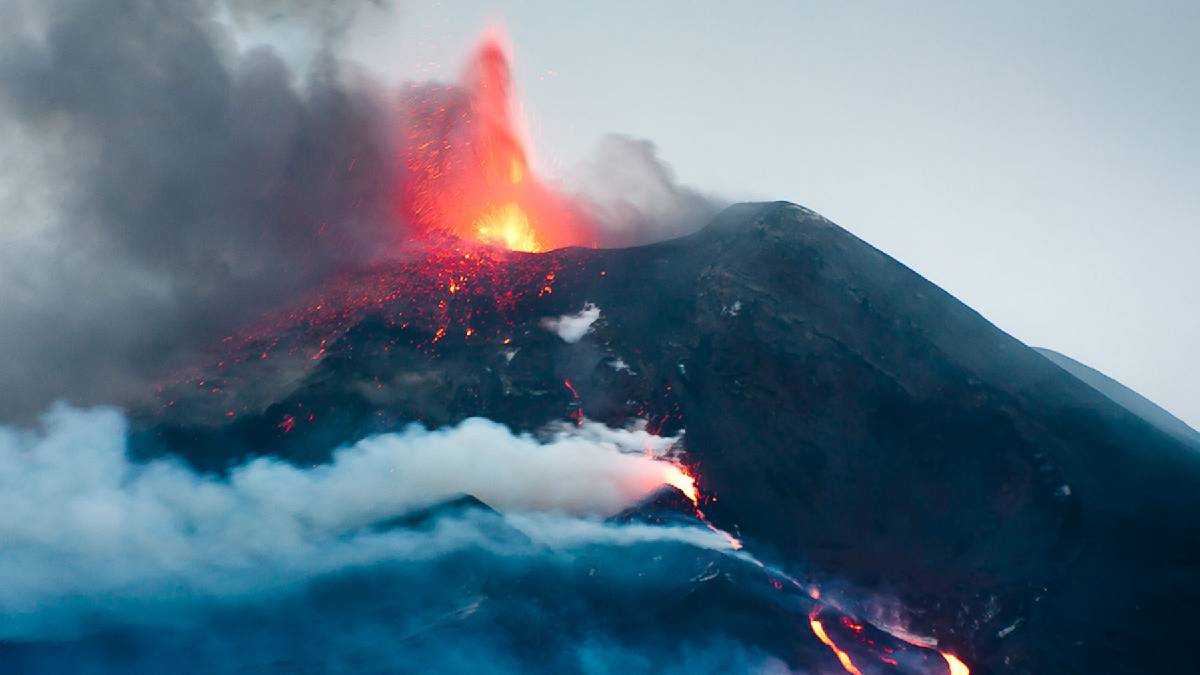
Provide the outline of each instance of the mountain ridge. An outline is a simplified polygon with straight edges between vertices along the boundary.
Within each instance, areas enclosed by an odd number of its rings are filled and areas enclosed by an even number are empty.
[[[1048,348],[1034,347],[1037,352],[1116,403],[1171,436],[1200,448],[1200,433],[1185,422],[1148,398],[1104,373],[1064,354]]]

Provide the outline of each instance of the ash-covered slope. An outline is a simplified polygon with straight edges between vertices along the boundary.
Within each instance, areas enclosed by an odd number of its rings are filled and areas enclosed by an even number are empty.
[[[704,461],[706,488],[722,497],[708,512],[718,524],[738,523],[742,532],[868,584],[889,587],[916,605],[941,605],[941,636],[969,642],[982,664],[1034,672],[1138,672],[1163,659],[1195,629],[1184,610],[1197,596],[1200,457],[1073,379],[939,289],[825,220],[792,206],[776,205],[735,208],[704,234],[709,260],[697,277],[695,310],[673,356],[686,368],[674,383],[688,418],[689,449]]]
[[[254,452],[275,452],[302,462],[319,460],[336,444],[415,420],[437,426],[479,414],[524,430],[580,415],[614,425],[643,417],[660,434],[686,429],[687,460],[697,471],[709,521],[744,538],[749,550],[818,577],[901,601],[910,631],[934,636],[973,665],[973,672],[1138,672],[1169,668],[1200,622],[1188,618],[1200,595],[1200,456],[1055,366],[929,282],[811,211],[785,202],[734,206],[696,235],[645,247],[616,250],[573,249],[515,258],[485,275],[462,276],[451,296],[403,290],[337,314],[337,321],[300,323],[283,336],[258,337],[239,347],[245,355],[274,344],[314,343],[295,350],[304,368],[283,378],[268,397],[243,398],[250,359],[233,357],[202,377],[168,392],[169,408],[142,416],[145,448],[172,448],[200,466],[218,468]],[[584,339],[570,344],[541,325],[545,317],[578,312],[587,302],[602,314]],[[214,397],[212,420],[188,417],[189,401]],[[393,280],[444,272],[416,265],[388,273]],[[363,289],[380,287],[380,277],[363,278]]]
[[[1066,371],[1149,423],[1177,439],[1200,449],[1200,433],[1178,418],[1149,399],[1100,371],[1054,350],[1035,347],[1038,352]]]

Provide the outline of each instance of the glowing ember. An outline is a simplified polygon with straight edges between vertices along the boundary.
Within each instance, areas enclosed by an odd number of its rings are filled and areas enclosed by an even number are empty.
[[[573,204],[538,180],[532,170],[528,142],[522,133],[511,86],[508,50],[497,34],[485,37],[473,57],[461,87],[416,86],[404,109],[409,118],[405,120],[404,156],[407,173],[400,217],[427,234],[442,233],[516,251],[539,252],[591,241],[590,228]]]
[[[950,675],[970,675],[970,670],[963,662],[953,655],[948,653],[941,653],[941,654],[947,663],[949,668]]]
[[[862,673],[854,664],[848,654],[837,646],[827,634],[821,621],[817,617],[815,613],[810,616],[809,624],[812,631],[820,641],[832,650],[841,664],[844,670],[852,675],[862,675]]]

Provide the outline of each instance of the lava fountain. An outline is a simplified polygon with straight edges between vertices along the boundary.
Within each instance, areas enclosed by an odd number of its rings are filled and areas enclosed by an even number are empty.
[[[592,245],[591,227],[578,208],[536,176],[512,87],[509,50],[497,32],[487,35],[477,47],[459,86],[416,85],[405,100],[402,146],[406,176],[399,216],[423,235],[444,235],[516,251],[541,252],[572,245]]]

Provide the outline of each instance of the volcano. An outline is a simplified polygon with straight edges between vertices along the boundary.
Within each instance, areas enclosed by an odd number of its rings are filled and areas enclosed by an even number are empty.
[[[1188,611],[1200,597],[1194,571],[1199,563],[1200,454],[1075,378],[921,277],[807,208],[783,202],[735,205],[692,236],[628,249],[567,248],[533,255],[454,244],[383,270],[345,278],[295,309],[226,341],[216,364],[161,392],[161,402],[136,416],[140,453],[176,453],[203,470],[220,471],[257,454],[277,454],[301,465],[326,461],[331,447],[415,421],[433,428],[482,415],[523,432],[588,419],[616,426],[643,419],[655,435],[684,434],[684,467],[696,480],[705,521],[739,538],[746,550],[790,572],[818,597],[837,598],[842,617],[959,656],[975,673],[1126,672],[1169,671],[1195,627]],[[785,618],[774,605],[738,616],[769,629],[774,650],[794,663],[788,645],[815,640],[804,616]],[[548,319],[578,317],[586,306],[599,310],[575,341],[567,341]],[[732,574],[716,603],[733,602],[743,581]],[[688,500],[658,498],[670,509],[686,513]],[[651,510],[625,518],[670,519]],[[853,667],[874,673],[887,663],[862,664]]]
[[[1181,672],[1200,600],[1200,456],[1194,431],[1153,404],[1082,363],[1025,346],[956,299],[827,219],[792,202],[722,205],[677,183],[648,142],[624,138],[602,152],[578,195],[544,171],[520,113],[505,38],[486,35],[456,81],[396,84],[340,57],[351,24],[340,13],[271,11],[260,24],[252,3],[133,3],[113,13],[99,3],[17,12],[2,64],[4,127],[20,148],[7,411],[24,414],[59,394],[122,408],[52,405],[36,427],[0,425],[0,672],[982,675]],[[312,14],[314,31],[293,34],[274,14]],[[253,45],[261,33],[315,50]]]

